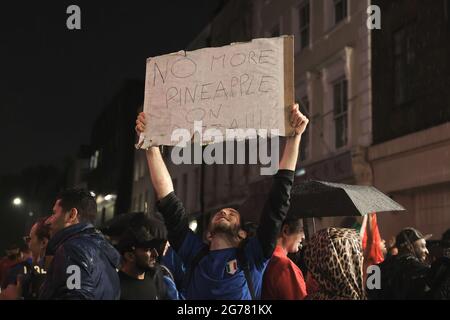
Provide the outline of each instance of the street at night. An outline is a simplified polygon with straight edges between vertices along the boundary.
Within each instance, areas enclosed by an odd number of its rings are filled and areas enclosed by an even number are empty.
[[[12,300],[173,300],[150,304],[163,312],[181,318],[207,318],[245,316],[266,317],[302,307],[303,300],[450,300],[450,0],[211,0],[124,2],[95,1],[6,3],[0,12],[0,130],[3,151],[0,161],[0,306]],[[291,300],[283,308],[278,300]]]

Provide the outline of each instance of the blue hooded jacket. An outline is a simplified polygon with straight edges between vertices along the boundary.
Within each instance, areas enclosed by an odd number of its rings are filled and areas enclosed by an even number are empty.
[[[47,276],[45,281],[41,288],[39,299],[82,299],[105,300],[118,300],[120,297],[120,283],[117,271],[120,263],[120,255],[117,251],[94,226],[88,223],[80,223],[63,229],[56,233],[49,242],[46,253],[46,258],[53,256],[53,257],[47,269]]]

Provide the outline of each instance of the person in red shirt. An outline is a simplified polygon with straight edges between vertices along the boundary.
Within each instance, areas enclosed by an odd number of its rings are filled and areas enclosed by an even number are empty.
[[[301,219],[289,218],[283,222],[280,234],[277,241],[277,245],[265,272],[263,280],[262,299],[271,300],[299,300],[303,299],[307,296],[307,292],[304,278],[302,272],[299,268],[287,255],[289,253],[295,253],[299,251],[304,235]]]

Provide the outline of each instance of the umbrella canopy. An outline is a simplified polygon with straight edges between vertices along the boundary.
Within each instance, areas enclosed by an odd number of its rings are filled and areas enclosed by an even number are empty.
[[[142,212],[133,212],[129,213],[120,214],[116,216],[112,219],[106,222],[104,226],[100,227],[100,230],[105,234],[111,237],[120,237],[128,228],[133,227],[137,227],[144,226],[154,237],[159,238],[167,238],[167,231],[165,227],[164,222],[158,216],[154,215],[149,215]]]
[[[105,222],[106,223],[98,228],[105,234],[112,236],[119,236],[129,227],[133,220],[145,214],[141,212],[134,212],[132,213],[126,213],[117,215],[111,219]]]
[[[363,216],[369,213],[392,211],[402,211],[406,209],[400,205],[389,197],[372,186],[364,186],[350,185],[318,181],[307,181],[294,186],[291,193],[291,204],[289,213],[300,218],[351,216]]]

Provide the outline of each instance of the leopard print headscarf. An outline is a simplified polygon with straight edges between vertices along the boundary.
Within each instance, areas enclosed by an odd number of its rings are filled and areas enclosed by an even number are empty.
[[[354,229],[333,228],[329,228],[318,231],[311,239],[306,247],[304,256],[308,270],[318,284],[319,290],[307,297],[308,299],[321,300],[357,300],[366,299],[366,296],[363,283],[363,256],[361,239],[359,234]]]

